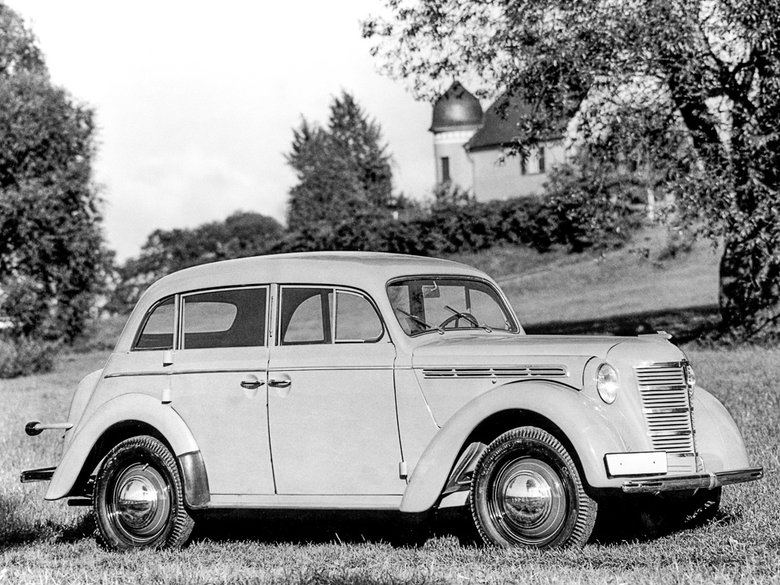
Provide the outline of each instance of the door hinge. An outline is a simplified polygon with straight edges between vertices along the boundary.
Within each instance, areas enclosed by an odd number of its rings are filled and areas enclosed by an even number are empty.
[[[400,479],[407,479],[408,475],[407,463],[405,461],[401,461],[400,463],[399,461],[399,475]]]

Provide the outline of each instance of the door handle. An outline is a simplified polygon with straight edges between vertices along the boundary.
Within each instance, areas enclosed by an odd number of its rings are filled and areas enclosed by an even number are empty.
[[[288,374],[278,374],[274,377],[270,377],[268,381],[269,386],[276,388],[288,388],[291,384],[291,380]]]
[[[240,383],[241,387],[247,389],[257,389],[265,383],[258,379],[253,376],[251,379],[244,380]]]

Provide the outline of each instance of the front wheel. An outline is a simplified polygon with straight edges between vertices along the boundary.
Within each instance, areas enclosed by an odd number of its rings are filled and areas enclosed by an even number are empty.
[[[592,532],[598,505],[585,493],[577,468],[567,451],[557,439],[544,430],[531,426],[516,428],[501,435],[486,448],[476,466],[470,489],[471,510],[478,531],[486,543],[507,546],[523,545],[540,548],[584,545]]]
[[[151,436],[139,436],[122,441],[108,453],[97,475],[93,499],[98,529],[98,541],[107,548],[121,550],[146,547],[157,548],[182,546],[188,539],[193,529],[194,523],[184,506],[182,481],[174,457],[163,443]]]

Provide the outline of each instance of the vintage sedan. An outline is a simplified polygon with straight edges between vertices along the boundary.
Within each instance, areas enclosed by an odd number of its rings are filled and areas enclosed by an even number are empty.
[[[46,429],[64,430],[64,450],[58,466],[22,471],[22,481],[51,480],[44,498],[94,506],[100,542],[111,548],[180,546],[188,540],[195,520],[205,511],[224,509],[369,509],[421,513],[452,506],[468,506],[481,537],[490,544],[544,547],[585,544],[592,532],[600,500],[672,493],[677,501],[719,501],[721,486],[761,478],[762,468],[751,465],[741,436],[730,415],[713,396],[698,386],[688,358],[662,334],[627,337],[526,336],[503,292],[489,276],[466,265],[442,260],[389,254],[344,252],[276,255],[219,262],[183,270],[156,281],[141,297],[104,368],[82,379],[65,422],[28,422],[27,433],[34,436]]]

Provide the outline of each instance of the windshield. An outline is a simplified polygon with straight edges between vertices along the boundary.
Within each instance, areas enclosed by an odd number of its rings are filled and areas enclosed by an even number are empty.
[[[387,288],[388,296],[400,325],[408,335],[412,336],[428,332],[461,329],[481,329],[489,332],[495,330],[517,332],[518,328],[498,293],[490,284],[480,280],[461,277],[415,277],[391,282]]]

